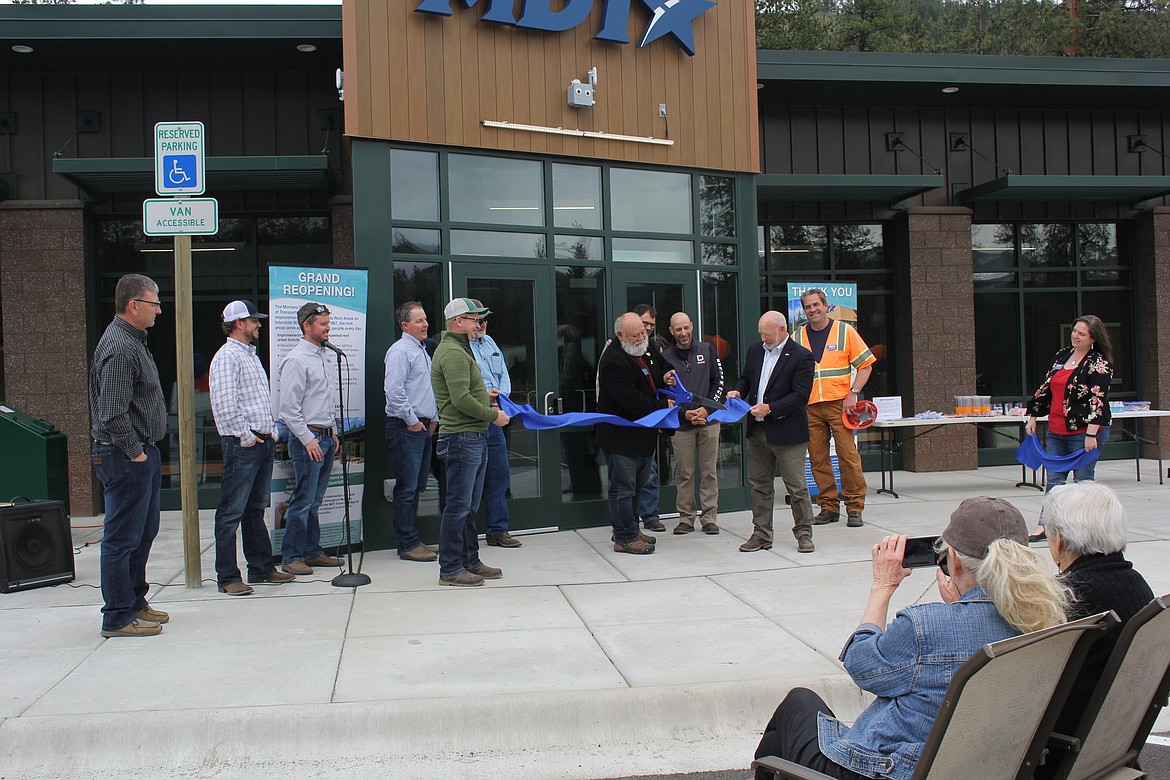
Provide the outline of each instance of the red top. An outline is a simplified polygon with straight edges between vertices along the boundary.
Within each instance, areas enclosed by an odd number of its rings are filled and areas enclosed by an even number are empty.
[[[1064,403],[1067,384],[1073,373],[1073,369],[1061,368],[1050,378],[1050,387],[1052,394],[1052,400],[1048,420],[1048,430],[1053,433],[1065,435],[1069,434],[1064,413]]]

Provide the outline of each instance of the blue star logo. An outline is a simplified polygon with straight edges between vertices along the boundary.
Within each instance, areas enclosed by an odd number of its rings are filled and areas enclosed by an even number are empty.
[[[643,37],[638,46],[643,47],[668,34],[691,56],[695,56],[695,48],[692,25],[694,19],[717,4],[712,0],[641,0],[652,14],[652,18],[646,29]]]

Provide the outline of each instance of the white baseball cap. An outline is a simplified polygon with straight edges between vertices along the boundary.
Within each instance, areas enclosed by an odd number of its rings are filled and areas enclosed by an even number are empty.
[[[248,318],[267,318],[268,315],[258,312],[255,305],[250,301],[246,300],[236,300],[228,304],[223,311],[223,320],[225,323]]]

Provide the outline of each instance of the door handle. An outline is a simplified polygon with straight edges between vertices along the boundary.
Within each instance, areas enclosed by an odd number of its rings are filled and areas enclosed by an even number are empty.
[[[556,395],[556,391],[550,391],[544,395],[543,405],[545,410],[543,414],[549,415],[553,414],[553,409],[550,403],[550,397]]]

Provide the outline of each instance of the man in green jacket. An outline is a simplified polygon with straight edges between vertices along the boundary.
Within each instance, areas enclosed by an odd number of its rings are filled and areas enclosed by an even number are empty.
[[[480,562],[475,517],[479,507],[487,464],[487,424],[506,426],[511,417],[489,404],[498,393],[487,391],[469,341],[487,310],[468,298],[455,298],[444,309],[446,327],[432,361],[431,379],[440,419],[436,453],[446,466],[447,495],[440,528],[439,560],[440,566],[439,585],[480,586],[487,579],[501,579],[503,571]]]

